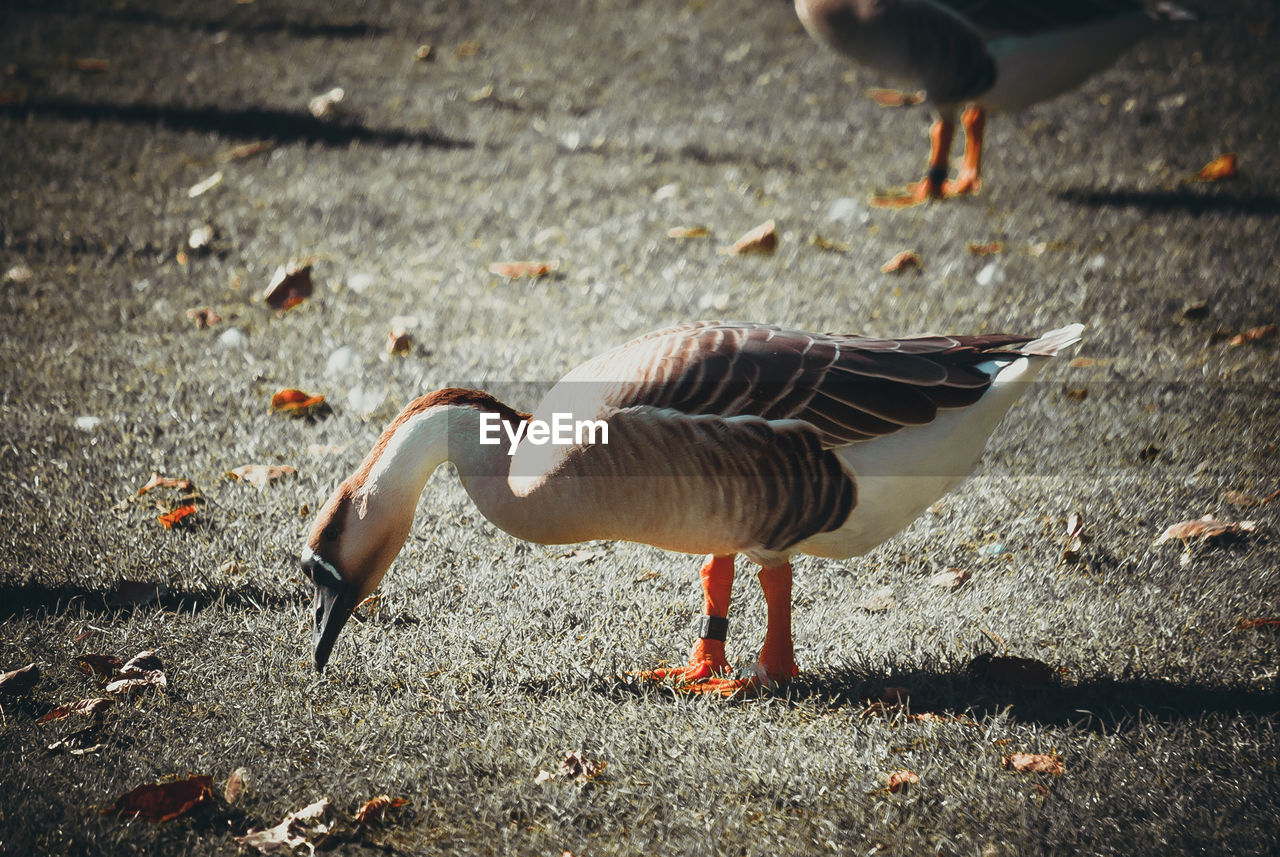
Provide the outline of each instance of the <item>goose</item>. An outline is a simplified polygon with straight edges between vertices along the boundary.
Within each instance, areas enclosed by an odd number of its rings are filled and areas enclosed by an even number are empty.
[[[640,675],[693,691],[731,694],[783,684],[796,675],[791,624],[792,557],[801,554],[841,559],[862,554],[897,533],[970,473],[993,430],[1049,358],[1080,339],[1083,325],[1072,324],[1035,339],[1022,335],[926,336],[892,339],[813,333],[758,323],[694,322],[649,333],[584,362],[552,387],[533,414],[522,413],[479,390],[448,388],[418,397],[387,426],[357,470],[337,487],[318,512],[300,555],[301,567],[314,584],[313,656],[316,670],[323,670],[351,610],[377,587],[409,534],[419,498],[435,468],[451,460],[469,496],[488,521],[517,538],[545,545],[620,539],[708,557],[701,570],[704,608],[687,666],[647,671]],[[758,564],[768,621],[757,665],[736,679],[725,654],[729,602],[737,553]]]
[[[925,177],[898,195],[875,197],[873,205],[899,207],[950,196],[974,193],[980,189],[984,132],[988,112],[1016,111],[1071,90],[1096,73],[1110,66],[1126,49],[1153,30],[1159,20],[1189,20],[1192,14],[1170,3],[1148,8],[1136,0],[794,0],[796,13],[814,40],[861,64],[924,89],[937,117],[931,131],[931,152]],[[947,181],[949,155],[959,110],[965,141],[963,161],[955,180]]]

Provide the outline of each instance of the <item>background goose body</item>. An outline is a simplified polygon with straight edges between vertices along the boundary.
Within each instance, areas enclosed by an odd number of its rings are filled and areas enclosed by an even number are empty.
[[[418,497],[431,473],[446,460],[453,461],[470,496],[488,520],[519,538],[546,544],[602,539],[628,540],[711,557],[702,573],[708,616],[725,619],[735,553],[759,562],[770,618],[761,662],[770,680],[785,680],[795,672],[790,635],[790,557],[799,553],[838,558],[862,554],[896,533],[967,475],[995,427],[1047,358],[1080,338],[1077,324],[1029,342],[1026,336],[919,337],[896,340],[810,333],[767,325],[701,322],[650,333],[580,365],[551,389],[533,415],[517,412],[483,392],[451,389],[420,397],[389,425],[356,473],[342,483],[320,511],[303,552],[303,564],[317,585],[315,659],[321,669],[351,608],[375,588],[407,537]],[[550,423],[557,413],[608,425],[608,442],[534,443],[526,435],[513,450],[505,432],[499,445],[480,443],[483,423]],[[722,629],[700,639],[681,677],[718,690],[741,688],[712,675],[727,670]]]
[[[1051,0],[1042,3],[1023,0],[795,0],[796,13],[814,39],[860,64],[924,89],[938,116],[932,134],[932,149],[927,176],[901,196],[876,198],[880,205],[904,205],[979,190],[986,113],[1019,110],[1068,91],[1115,62],[1124,51],[1153,30],[1159,17],[1183,19],[1191,15],[1167,4],[1152,11],[1136,0]],[[955,182],[945,182],[951,144],[960,110],[967,104],[962,120],[966,138],[964,162]]]

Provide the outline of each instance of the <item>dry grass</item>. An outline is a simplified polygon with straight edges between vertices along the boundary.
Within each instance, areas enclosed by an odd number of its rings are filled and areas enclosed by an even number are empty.
[[[1229,489],[1263,497],[1280,486],[1276,339],[1234,349],[1209,337],[1277,320],[1272,236],[1280,191],[1274,117],[1255,108],[1280,86],[1274,9],[1248,2],[1198,29],[1153,40],[1076,95],[992,125],[990,173],[982,198],[905,213],[858,209],[882,176],[912,177],[923,156],[923,116],[850,103],[842,67],[812,51],[783,4],[698,3],[666,19],[651,4],[553,3],[426,8],[387,2],[338,13],[262,1],[215,12],[200,4],[17,4],[0,11],[0,58],[20,65],[27,103],[0,107],[0,271],[31,269],[0,284],[0,670],[37,662],[45,674],[30,696],[0,699],[0,853],[235,853],[235,836],[326,796],[345,818],[378,793],[411,799],[382,823],[329,840],[341,853],[1134,855],[1273,854],[1280,797],[1276,630],[1235,628],[1239,619],[1280,616],[1276,503],[1242,510],[1224,499]],[[696,560],[620,543],[589,564],[510,539],[480,519],[447,467],[429,485],[412,534],[377,603],[346,629],[326,674],[309,669],[307,589],[294,564],[310,515],[398,408],[422,391],[456,383],[487,387],[528,409],[539,388],[600,348],[669,322],[716,315],[885,334],[1088,324],[1084,366],[1057,365],[1002,426],[975,479],[895,540],[856,562],[798,562],[795,631],[803,676],[782,696],[727,703],[638,686],[625,672],[683,656],[697,605]],[[130,656],[156,649],[170,684],[121,701],[102,717],[98,752],[78,756],[45,748],[86,721],[37,722],[50,709],[96,692],[72,661],[85,651]],[[97,812],[133,786],[187,773],[212,775],[216,789],[239,767],[249,771],[246,797],[158,825]],[[1256,535],[1182,553],[1151,542],[1168,523],[1205,514],[1258,520]],[[289,256],[316,256],[317,295],[284,315],[267,310],[258,295]],[[729,649],[744,664],[762,637],[763,608],[749,568],[740,564]],[[969,668],[982,653],[1037,658],[1054,671],[1047,686],[1013,688]],[[179,492],[135,493],[154,471],[192,480],[203,499],[194,519],[167,531],[156,520]],[[714,247],[772,216],[782,231],[776,255],[729,260]],[[327,394],[334,410],[311,421],[270,414],[269,395],[285,386]],[[1226,148],[1239,151],[1244,177],[1235,184],[1190,188],[1177,182]],[[348,88],[346,131],[311,122],[305,100],[338,84]],[[486,272],[494,260],[561,258],[554,277],[503,283]],[[571,750],[608,765],[590,782],[534,782]],[[299,474],[260,491],[224,475],[244,463],[291,464]],[[1012,752],[1057,753],[1063,774],[1017,774],[1000,764]],[[1076,564],[1059,561],[1066,516],[1083,510],[1090,539]],[[383,356],[392,316],[420,316],[409,356]],[[110,606],[121,579],[163,584],[158,603]],[[876,268],[905,246],[922,253],[924,272],[890,281]],[[995,286],[965,242],[1001,239]],[[953,594],[928,585],[932,573],[958,565],[974,577]],[[213,223],[213,250],[176,259],[190,231]],[[874,615],[852,605],[888,585],[897,605]],[[670,226],[710,224],[713,241],[669,241]],[[108,73],[75,72],[60,56],[109,58]],[[271,152],[228,161],[232,146],[274,137]],[[198,331],[184,311],[211,305],[225,321]],[[351,402],[355,390],[386,396],[366,419]],[[1208,318],[1186,321],[1178,312],[1191,298],[1209,300]],[[354,349],[360,369],[326,367],[339,346]],[[219,169],[224,183],[194,199],[185,190]],[[890,687],[910,689],[905,708],[874,703]],[[890,794],[887,775],[912,770],[920,782]],[[817,232],[851,248],[827,253],[806,241]],[[411,60],[422,41],[437,45],[434,64]]]

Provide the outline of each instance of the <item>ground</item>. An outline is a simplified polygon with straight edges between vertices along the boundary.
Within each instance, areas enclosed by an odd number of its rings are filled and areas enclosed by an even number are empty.
[[[1215,4],[1206,20],[1157,33],[1076,92],[989,124],[985,183],[979,196],[904,210],[871,208],[872,195],[919,177],[927,151],[927,108],[880,108],[864,92],[887,83],[816,48],[784,2],[289,2],[11,1],[0,8],[0,433],[0,671],[35,662],[44,674],[29,694],[0,696],[0,851],[11,853],[236,852],[236,836],[327,796],[345,819],[377,793],[409,798],[379,825],[343,824],[326,844],[351,852],[577,854],[1271,854],[1280,799],[1276,629],[1250,620],[1280,617],[1278,502],[1255,504],[1280,488],[1280,338],[1233,344],[1235,335],[1279,322],[1275,242],[1280,186],[1273,93],[1280,89],[1280,20],[1267,1]],[[411,537],[374,604],[360,608],[323,676],[309,666],[308,587],[295,565],[317,505],[365,454],[383,424],[416,395],[450,384],[486,388],[522,410],[580,360],[649,329],[709,316],[878,335],[1046,330],[1075,320],[1087,325],[1083,346],[1047,371],[1000,427],[974,477],[899,537],[862,559],[796,563],[795,626],[801,677],[785,694],[742,701],[691,699],[641,686],[625,673],[683,657],[698,609],[697,559],[626,544],[547,547],[518,543],[482,520],[447,467],[428,484]],[[169,683],[123,697],[100,717],[91,754],[46,749],[91,719],[36,722],[53,707],[100,693],[73,661],[86,651],[128,657],[155,649]],[[160,825],[97,812],[136,786],[190,773],[212,776],[218,800]],[[742,560],[728,646],[734,663],[749,662],[764,632],[762,602]],[[276,269],[294,258],[312,262],[313,296],[283,313],[261,299]],[[1257,525],[1235,539],[1153,545],[1167,525],[1204,515]],[[271,394],[287,387],[324,395],[329,408],[301,419],[270,411]],[[739,235],[772,218],[780,240],[772,255],[722,254]],[[981,655],[1034,658],[1050,677],[1013,685]],[[607,764],[602,774],[537,781],[571,750]],[[289,465],[298,471],[260,489],[225,475],[242,464]],[[1018,751],[1058,755],[1062,774],[1015,773],[1001,762]],[[488,266],[517,259],[560,263],[541,279],[498,277]],[[1229,151],[1239,158],[1235,179],[1190,182],[1201,166]],[[904,249],[919,253],[921,268],[887,275],[880,266]],[[196,494],[198,512],[167,530],[157,518]],[[339,86],[345,95],[328,116],[313,117],[308,101]],[[228,806],[222,788],[236,767],[248,771],[246,795]],[[397,316],[408,316],[409,353],[386,353]],[[947,567],[972,573],[954,593],[928,582]],[[1081,515],[1087,540],[1063,559],[1070,515]],[[137,494],[154,472],[194,483]],[[858,605],[887,586],[894,603],[875,613]],[[889,774],[914,770],[920,782],[889,792]],[[200,329],[186,311],[208,307],[222,320]],[[670,239],[676,227],[707,227],[705,238]],[[212,243],[193,249],[191,232],[208,225]]]

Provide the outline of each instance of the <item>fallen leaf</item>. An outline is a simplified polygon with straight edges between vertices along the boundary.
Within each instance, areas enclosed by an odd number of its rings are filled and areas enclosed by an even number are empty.
[[[186,310],[186,316],[194,320],[198,329],[206,329],[215,325],[222,320],[215,310],[209,307],[200,307]]]
[[[811,244],[821,250],[829,252],[840,253],[848,252],[850,249],[849,245],[827,239],[821,235],[815,233],[810,240]]]
[[[1084,401],[1088,396],[1088,389],[1083,387],[1076,388],[1066,388],[1063,393],[1064,397],[1070,401]]]
[[[889,88],[868,88],[864,93],[880,107],[900,107],[913,106],[923,102],[926,96],[925,90],[921,90],[911,93]]]
[[[309,261],[292,260],[288,263],[278,267],[263,294],[263,300],[274,309],[281,311],[287,310],[299,304],[312,295],[314,287],[311,275],[311,265]]]
[[[997,241],[986,243],[967,242],[966,246],[969,252],[978,256],[983,256],[1000,253],[1004,248],[1003,242]]]
[[[914,269],[922,269],[922,260],[918,253],[910,250],[905,250],[898,253],[881,267],[882,273],[899,273]]]
[[[1083,516],[1077,512],[1073,512],[1067,517],[1067,530],[1061,557],[1063,561],[1074,562],[1079,559],[1085,539],[1083,532]]]
[[[891,609],[895,604],[892,587],[886,586],[875,591],[868,597],[856,602],[852,605],[871,612],[882,612]]]
[[[1280,628],[1280,618],[1256,618],[1248,620],[1242,619],[1238,620],[1235,630],[1242,630],[1260,628]]]
[[[95,73],[109,71],[110,65],[109,60],[98,58],[78,58],[73,60],[71,64],[74,69],[78,71]]]
[[[319,119],[329,117],[336,113],[337,105],[345,98],[345,90],[340,87],[334,87],[328,91],[311,98],[308,104],[309,111],[314,117]]]
[[[38,681],[40,677],[40,669],[34,662],[21,668],[0,674],[0,695],[15,696],[23,695],[30,691]]]
[[[85,675],[106,678],[113,677],[123,664],[119,657],[112,655],[105,655],[93,653],[87,653],[76,657],[75,662],[80,671]]]
[[[1252,521],[1245,521],[1237,523],[1218,521],[1208,514],[1199,519],[1183,521],[1168,527],[1155,541],[1153,546],[1159,546],[1176,538],[1185,544],[1194,539],[1205,541],[1231,535],[1241,535],[1256,531],[1256,523]]]
[[[931,576],[928,583],[932,586],[954,590],[959,588],[971,578],[971,572],[965,569],[955,568],[948,568]]]
[[[62,719],[74,714],[89,716],[99,714],[114,704],[114,700],[108,697],[96,697],[83,699],[69,705],[59,706],[39,718],[37,722],[47,722]]]
[[[897,793],[905,786],[919,782],[919,775],[912,771],[906,769],[894,771],[887,775],[887,784],[886,788],[889,793]]]
[[[401,797],[392,798],[388,795],[384,794],[370,799],[357,810],[355,817],[357,823],[364,824],[382,820],[385,813],[388,809],[401,807],[410,803],[408,799]]]
[[[233,479],[241,480],[257,488],[264,488],[272,482],[297,472],[295,467],[284,465],[249,464],[237,467],[227,472],[227,476]]]
[[[1049,683],[1053,676],[1053,671],[1050,666],[1038,660],[1012,656],[993,656],[986,653],[973,658],[969,666],[970,672],[979,676],[1013,686],[1028,688],[1040,687]]]
[[[167,488],[174,488],[183,491],[189,491],[193,489],[193,484],[190,480],[179,478],[167,477],[163,477],[157,472],[154,471],[149,481],[137,491],[137,496],[141,496],[156,488],[164,487]]]
[[[778,239],[775,220],[770,219],[742,235],[734,244],[727,248],[723,248],[720,253],[730,255],[771,254],[777,249]]]
[[[393,328],[389,333],[389,338],[387,348],[388,353],[395,356],[404,356],[408,354],[412,351],[413,340],[409,333],[402,329],[397,330]]]
[[[1229,347],[1239,347],[1251,343],[1264,341],[1275,337],[1278,331],[1277,325],[1273,323],[1247,330],[1231,338],[1228,342]]]
[[[545,276],[558,270],[561,262],[557,259],[545,261],[529,261],[497,262],[489,264],[488,271],[493,274],[509,279],[524,277],[535,279]]]
[[[223,172],[217,171],[205,179],[190,187],[187,192],[188,198],[195,198],[200,196],[212,189],[221,183],[223,179]]]
[[[332,823],[325,823],[323,819],[331,810],[331,805],[326,798],[288,815],[276,826],[265,830],[251,831],[247,835],[234,837],[241,846],[254,848],[264,853],[282,850],[290,850],[305,845],[314,853],[314,844],[308,840],[308,836],[323,836],[332,829]]]
[[[272,396],[270,408],[274,412],[281,412],[293,416],[303,416],[311,414],[320,408],[325,403],[325,397],[321,395],[311,395],[297,389],[290,388],[279,391]]]
[[[224,799],[227,804],[235,804],[245,792],[247,788],[247,784],[248,772],[246,768],[240,767],[235,769],[229,777],[224,790]]]
[[[163,669],[163,665],[155,650],[143,650],[123,665],[120,670],[121,674],[128,674],[137,671],[151,671]]]
[[[198,510],[197,506],[189,503],[178,507],[168,512],[158,516],[158,520],[165,529],[171,529],[177,524],[191,515],[195,514]]]
[[[105,814],[112,813],[139,818],[158,823],[170,820],[191,811],[202,803],[213,800],[212,777],[196,775],[183,780],[139,786],[119,798],[110,806],[100,811]]]
[[[1237,176],[1237,156],[1235,152],[1223,154],[1211,161],[1203,167],[1192,177],[1192,181],[1205,182],[1217,181]]]
[[[262,140],[234,146],[226,155],[227,160],[238,160],[247,158],[271,150],[275,144],[271,141]]]
[[[107,693],[128,695],[136,691],[152,687],[167,687],[167,678],[163,672],[158,670],[139,670],[124,674],[107,684],[102,690]]]
[[[704,226],[694,226],[690,227],[674,227],[668,230],[667,237],[675,239],[690,239],[706,237],[710,235],[710,229]]]
[[[601,775],[607,766],[606,762],[586,758],[579,751],[568,751],[564,755],[557,773],[558,778],[573,779],[584,782],[595,778]]]
[[[1020,773],[1046,773],[1054,775],[1059,775],[1063,773],[1064,767],[1061,758],[1055,754],[1014,753],[1002,758],[1002,764]]]

